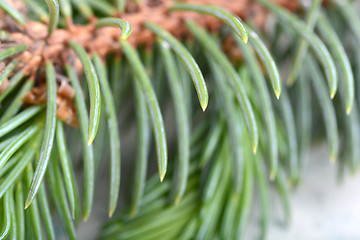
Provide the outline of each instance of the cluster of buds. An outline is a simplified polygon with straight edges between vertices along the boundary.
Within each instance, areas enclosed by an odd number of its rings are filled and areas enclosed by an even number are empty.
[[[27,19],[26,26],[20,26],[6,14],[0,11],[0,28],[8,32],[10,36],[6,39],[0,40],[0,50],[21,44],[25,44],[28,49],[0,64],[0,70],[6,66],[11,60],[16,59],[18,63],[14,72],[21,72],[35,82],[34,88],[25,96],[24,101],[29,104],[40,104],[46,102],[46,87],[43,67],[46,61],[52,61],[56,67],[58,84],[57,93],[58,97],[57,106],[57,116],[69,125],[77,125],[76,112],[73,101],[74,92],[64,74],[64,64],[68,63],[74,66],[78,73],[82,73],[82,65],[69,46],[69,41],[75,41],[84,47],[88,53],[96,52],[100,56],[104,58],[108,53],[122,53],[118,41],[121,33],[119,29],[108,27],[99,29],[95,28],[96,17],[91,17],[87,25],[76,25],[68,18],[65,29],[57,29],[48,37],[47,24]],[[141,46],[152,47],[156,40],[156,36],[144,26],[144,22],[149,21],[157,24],[178,38],[191,37],[183,22],[187,19],[192,19],[205,28],[212,32],[217,32],[222,25],[221,21],[211,16],[206,16],[191,12],[173,12],[168,10],[174,3],[170,0],[150,0],[135,4],[128,4],[126,12],[118,15],[132,24],[132,33],[128,40],[135,47]],[[235,1],[231,0],[202,0],[196,2],[197,4],[216,5],[228,10],[243,19],[250,21],[259,27],[263,27],[266,20],[266,10],[252,0]],[[276,0],[278,4],[293,11],[300,8],[296,1]],[[26,16],[28,11],[22,1],[14,0],[8,2]],[[0,87],[0,91],[5,91],[10,84],[7,78]],[[232,46],[225,46],[231,53]],[[231,41],[226,43],[232,45]],[[191,4],[191,0],[186,1]]]

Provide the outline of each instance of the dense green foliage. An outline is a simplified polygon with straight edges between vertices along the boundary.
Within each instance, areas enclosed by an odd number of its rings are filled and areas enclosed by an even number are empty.
[[[174,4],[168,11],[189,11],[216,17],[225,24],[216,34],[212,34],[190,19],[183,23],[193,38],[180,40],[154,22],[145,21],[143,25],[157,37],[156,45],[134,48],[128,41],[132,28],[126,20],[114,17],[126,9],[126,1],[86,0],[22,0],[29,9],[28,16],[5,1],[0,0],[1,14],[9,16],[17,27],[0,30],[0,61],[4,63],[0,76],[0,85],[9,84],[0,94],[0,239],[41,239],[44,233],[50,239],[56,238],[52,217],[57,214],[69,239],[76,239],[76,225],[90,216],[95,198],[104,196],[96,195],[96,177],[104,164],[109,164],[109,181],[108,210],[110,218],[99,234],[99,239],[240,239],[245,231],[253,203],[258,199],[261,207],[261,238],[265,238],[269,219],[270,205],[269,190],[275,188],[283,203],[286,222],[291,217],[288,190],[301,183],[309,149],[314,141],[327,137],[330,160],[338,163],[341,177],[346,171],[355,172],[360,164],[358,148],[360,143],[359,112],[360,97],[357,87],[360,83],[360,19],[356,14],[356,4],[351,1],[334,1],[326,7],[316,0],[293,14],[268,0],[255,0],[267,9],[276,20],[271,29],[261,33],[252,22],[245,23],[237,17],[217,6],[185,4]],[[105,56],[87,49],[73,38],[67,46],[81,64],[83,73],[79,73],[74,60],[61,64],[45,57],[33,75],[18,69],[21,61],[16,57],[28,49],[27,43],[12,44],[11,35],[26,25],[26,18],[47,23],[47,38],[60,28],[67,29],[70,20],[77,24],[94,23],[94,28],[113,27],[122,29],[115,50]],[[56,117],[58,102],[57,93],[62,80],[72,87],[79,129],[68,126]],[[136,153],[134,159],[124,159],[120,143],[120,130],[136,127]],[[24,96],[33,88],[46,83],[46,99],[44,104],[30,105],[23,102]],[[232,38],[232,51],[241,51],[241,58],[223,50],[223,43]],[[148,171],[155,163],[157,158],[158,173],[148,179]],[[133,162],[133,169],[121,167],[121,162]],[[130,179],[119,175],[124,171],[133,173]],[[125,196],[120,195],[120,186],[128,192]],[[126,204],[119,207],[118,199],[123,199]],[[170,122],[168,115],[174,115],[174,123]],[[83,180],[75,178],[81,172]],[[175,136],[168,134],[174,128]]]

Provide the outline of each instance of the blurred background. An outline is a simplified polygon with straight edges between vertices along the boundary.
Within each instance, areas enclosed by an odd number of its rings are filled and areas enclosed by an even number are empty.
[[[310,159],[306,168],[302,182],[291,194],[292,221],[288,227],[284,226],[283,221],[283,214],[280,201],[275,194],[272,194],[271,221],[269,228],[268,237],[269,240],[287,240],[291,239],[312,240],[356,240],[360,239],[360,206],[359,202],[360,196],[360,175],[349,176],[345,176],[344,181],[339,182],[337,172],[337,166],[329,163],[328,151],[325,145],[318,145],[313,148],[310,155]],[[258,229],[256,228],[260,218],[254,213],[251,222],[249,226],[247,239],[256,239]],[[256,213],[256,208],[253,209]]]
[[[275,192],[272,193],[270,207],[271,211],[270,215],[271,219],[267,239],[272,240],[287,240],[291,239],[308,240],[360,240],[360,192],[359,188],[360,184],[360,174],[345,176],[344,181],[339,180],[337,172],[337,166],[330,163],[326,144],[319,144],[314,146],[310,154],[308,163],[304,172],[304,176],[300,185],[290,194],[291,200],[292,220],[289,225],[285,225],[283,210],[280,200]],[[81,223],[78,229],[78,239],[96,239],[100,230],[102,223],[108,218],[107,213],[108,177],[98,177],[95,202],[93,213],[90,218],[86,223]],[[244,239],[258,239],[259,233],[260,216],[258,199],[255,198],[256,203],[254,205],[249,225]],[[102,171],[105,175],[107,171]]]

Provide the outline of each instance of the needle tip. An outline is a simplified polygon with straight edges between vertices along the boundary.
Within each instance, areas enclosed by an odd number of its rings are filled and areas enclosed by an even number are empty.
[[[137,210],[136,209],[132,209],[130,212],[130,218],[132,219],[136,216],[137,212]]]
[[[256,154],[257,150],[257,146],[253,146],[252,149],[254,154]]]
[[[203,113],[206,109],[208,104],[207,103],[203,103],[202,105],[201,103],[201,107],[203,111]]]
[[[161,174],[160,175],[160,182],[163,182],[165,175],[165,173]]]
[[[276,172],[273,170],[271,170],[270,175],[269,177],[270,181],[274,181],[276,176]]]
[[[350,115],[352,108],[348,106],[346,109],[346,115]]]
[[[25,210],[29,207],[31,203],[27,201],[26,201],[24,209]]]
[[[330,157],[330,161],[333,165],[335,163],[337,158],[336,155],[337,154],[332,154]]]
[[[179,197],[178,195],[175,199],[174,203],[176,204],[174,205],[178,205],[181,199],[180,195]]]
[[[30,198],[30,192],[29,195],[27,197],[25,204],[24,210],[25,210],[31,205],[33,198]]]
[[[243,39],[243,41],[246,45],[248,41],[248,36],[245,36]]]
[[[331,99],[333,99],[336,93],[336,91],[331,91],[330,94]]]
[[[111,218],[114,212],[114,209],[109,209],[108,216],[109,214],[109,218]]]
[[[286,85],[290,87],[291,86],[293,85],[295,81],[293,77],[291,76],[289,76],[286,82]]]

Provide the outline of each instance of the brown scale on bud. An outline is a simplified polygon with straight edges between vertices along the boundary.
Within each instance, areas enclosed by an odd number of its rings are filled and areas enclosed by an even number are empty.
[[[57,93],[61,96],[68,99],[73,99],[75,95],[75,92],[73,88],[69,85],[68,81],[64,80],[62,80],[58,88],[57,89]]]
[[[70,126],[77,127],[78,127],[79,124],[76,113],[76,109],[73,101],[69,101],[68,99],[61,99],[58,101],[57,108],[57,112],[56,116]]]
[[[76,110],[73,99],[75,94],[73,88],[65,81],[61,81],[60,85],[58,85],[57,90],[57,96],[56,100],[57,110],[56,116],[70,126],[78,126],[78,121],[76,115]],[[28,104],[45,104],[47,99],[46,85],[47,84],[43,83],[35,87],[25,95],[23,101]]]
[[[26,34],[34,40],[42,40],[46,38],[48,34],[47,31],[47,26],[39,22],[29,21],[28,21],[25,27],[25,30]]]
[[[24,67],[23,67],[21,71],[25,74],[23,75],[32,75],[36,74],[37,68],[40,64],[41,66],[42,58],[40,56],[36,55],[35,55],[27,62],[26,63]]]
[[[32,104],[42,104],[46,102],[46,84],[44,83],[40,83],[42,84],[35,87],[30,91],[26,94],[23,100],[25,103]]]
[[[1,72],[5,69],[6,65],[5,62],[0,62],[0,72]]]
[[[2,83],[0,86],[0,91],[1,95],[9,86],[10,88],[10,83],[8,79],[6,78]]]

